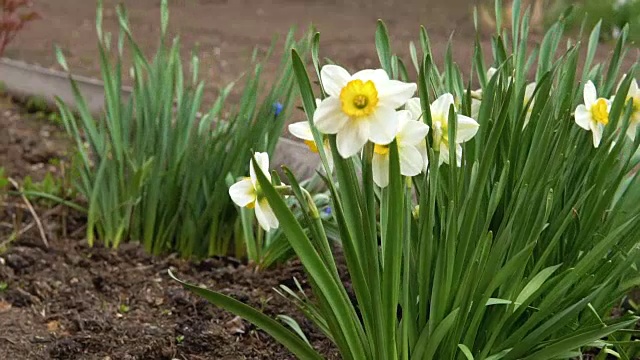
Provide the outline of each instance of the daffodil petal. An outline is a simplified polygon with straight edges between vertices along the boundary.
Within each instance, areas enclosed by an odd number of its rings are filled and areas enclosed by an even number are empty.
[[[266,231],[277,228],[279,224],[278,220],[273,211],[268,203],[266,198],[256,202],[255,213],[256,217],[261,227]]]
[[[590,123],[590,127],[593,137],[593,144],[595,148],[598,148],[602,139],[603,132],[604,128],[595,122],[593,121],[591,122]]]
[[[477,99],[473,98],[471,104],[471,117],[475,119],[478,119],[481,105],[481,101]]]
[[[407,100],[405,107],[406,110],[410,111],[411,115],[414,120],[422,120],[422,109],[420,101],[420,98],[416,97]]]
[[[360,120],[348,120],[345,124],[341,131],[337,135],[336,141],[339,154],[344,158],[348,158],[358,153],[366,143],[369,136],[369,122]]]
[[[588,108],[597,101],[597,92],[594,84],[590,79],[585,85],[583,94],[585,107],[586,106]]]
[[[268,180],[271,181],[271,178],[269,170],[269,159],[267,153],[260,152],[256,152],[254,155],[259,167]],[[251,180],[255,187],[258,183],[253,163],[251,160],[250,165],[250,176]]]
[[[245,207],[256,200],[256,192],[253,184],[250,179],[244,179],[232,185],[229,189],[229,194],[233,202],[237,205],[241,207]]]
[[[591,114],[589,110],[587,110],[586,106],[582,104],[578,105],[578,106],[575,111],[575,116],[574,114],[576,124],[582,128],[586,130],[590,130],[591,118]]]
[[[634,78],[631,83],[630,85],[629,92],[629,96],[634,96],[638,93],[639,89],[638,84],[635,78]]]
[[[403,145],[417,145],[424,141],[429,131],[429,126],[420,121],[410,120],[408,121],[400,121],[400,129],[396,137],[402,141]]]
[[[334,134],[340,131],[349,118],[341,109],[341,104],[339,99],[335,97],[328,97],[321,102],[314,113],[314,124],[321,133],[330,134]]]
[[[307,121],[301,121],[303,122],[298,122],[288,125],[288,129],[291,134],[299,139],[311,141],[314,140],[313,134],[310,126]]]
[[[445,93],[435,100],[431,105],[431,109],[432,117],[438,117],[443,116],[446,120],[448,117],[450,107],[454,104],[454,99],[453,95],[449,93]]]
[[[410,111],[406,110],[399,110],[397,111],[396,111],[398,119],[398,132],[399,134],[402,129],[402,128],[406,123],[411,122],[416,122],[412,119],[412,115]]]
[[[415,93],[417,89],[417,85],[414,83],[407,83],[395,80],[389,80],[380,85],[378,89],[378,94],[380,101],[380,105],[387,106],[391,108],[396,109],[405,104]]]
[[[366,119],[351,121],[354,122],[368,123],[369,127],[367,134],[368,140],[381,145],[390,143],[396,136],[398,129],[398,115],[394,108],[379,105],[375,112]]]
[[[440,145],[439,164],[440,165],[444,164],[442,163],[449,164],[449,150],[448,145],[446,145],[443,141]]]
[[[490,67],[487,71],[486,75],[487,79],[488,80],[489,80],[494,76],[497,71],[497,69],[493,67]]]
[[[377,88],[385,84],[389,81],[389,77],[386,71],[382,69],[365,69],[357,72],[353,75],[351,79],[356,80],[360,80],[364,82],[369,81],[373,81],[376,87],[379,92],[381,89]]]
[[[321,70],[320,75],[324,89],[327,94],[332,97],[339,97],[340,93],[342,89],[349,81],[351,77],[347,70],[339,66],[335,65],[324,65]]]
[[[331,171],[334,167],[334,162],[331,148],[328,142],[326,140],[324,143],[324,151],[326,155],[327,159],[328,166]]]
[[[456,144],[456,162],[458,167],[460,167],[462,163],[462,154],[463,150],[461,145],[460,144]]]
[[[523,129],[527,126],[530,120],[532,113],[531,109],[526,113],[524,122],[523,127]]]
[[[631,123],[628,128],[626,132],[626,134],[630,139],[631,141],[635,141],[635,140],[637,133],[639,123]]]
[[[476,135],[479,128],[479,124],[473,119],[469,117],[462,115],[457,115],[457,122],[456,143],[462,143],[468,141]]]
[[[382,155],[380,154],[374,153],[372,161],[372,173],[375,184],[382,188],[388,186],[389,180],[389,155],[387,154]]]
[[[423,161],[423,171],[427,171],[429,164],[428,153],[426,145],[426,140],[423,140],[420,144],[416,146],[416,147],[420,153]]]
[[[399,150],[400,170],[402,175],[407,176],[415,176],[422,172],[424,165],[422,156],[416,147],[412,146],[401,146]]]
[[[525,88],[524,98],[525,102],[525,104],[531,100],[536,88],[537,84],[538,83],[535,82],[528,84]]]

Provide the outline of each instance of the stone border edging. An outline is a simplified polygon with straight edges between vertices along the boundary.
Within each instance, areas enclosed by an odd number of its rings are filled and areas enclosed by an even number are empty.
[[[3,82],[8,92],[22,98],[38,97],[43,99],[55,109],[55,97],[59,97],[73,108],[77,108],[67,73],[46,68],[6,58],[0,58],[0,81]],[[286,165],[292,169],[300,179],[312,176],[319,163],[319,159],[305,145],[287,138],[280,137],[272,161],[272,166]],[[103,83],[99,80],[84,76],[73,76],[84,98],[90,111],[95,114],[103,113],[104,99]],[[132,88],[123,86],[122,91],[125,96],[130,96]]]

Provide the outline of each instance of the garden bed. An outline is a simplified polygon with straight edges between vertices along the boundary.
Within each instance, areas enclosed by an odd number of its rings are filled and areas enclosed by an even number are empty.
[[[168,277],[167,269],[172,266],[178,274],[189,281],[220,290],[273,316],[284,313],[292,315],[298,321],[310,341],[330,358],[337,358],[330,342],[304,321],[291,303],[277,295],[272,289],[280,284],[293,286],[292,277],[305,281],[301,266],[296,263],[260,273],[232,258],[215,258],[197,263],[180,260],[174,257],[152,258],[134,244],[123,245],[120,250],[114,251],[100,247],[89,248],[81,238],[53,240],[48,249],[43,247],[37,235],[24,237],[1,256],[4,264],[0,266],[0,280],[8,286],[0,295],[0,340],[3,358],[20,359],[236,359],[295,359],[288,351],[263,332],[187,291]]]
[[[298,279],[306,286],[302,267],[296,262],[267,271],[258,272],[234,258],[216,258],[198,262],[183,261],[172,255],[156,258],[149,256],[137,244],[125,244],[117,252],[100,246],[89,247],[84,238],[84,215],[66,213],[63,227],[61,207],[46,208],[35,205],[35,209],[42,221],[49,244],[45,245],[21,198],[12,195],[0,212],[0,240],[8,238],[15,223],[16,214],[22,213],[21,227],[28,229],[0,255],[0,357],[15,359],[212,359],[238,359],[293,358],[287,350],[255,327],[191,294],[167,276],[167,270],[171,267],[184,278],[192,282],[220,290],[253,306],[261,307],[269,315],[288,314],[297,320],[312,343],[330,358],[337,357],[329,341],[304,320],[293,304],[271,290],[281,284],[293,286],[292,277]],[[28,175],[39,181],[48,172],[55,172],[59,169],[49,163],[54,159],[64,159],[69,144],[61,129],[41,115],[30,114],[9,99],[3,98],[0,114],[0,126],[8,135],[0,138],[0,160],[9,175],[19,181]]]

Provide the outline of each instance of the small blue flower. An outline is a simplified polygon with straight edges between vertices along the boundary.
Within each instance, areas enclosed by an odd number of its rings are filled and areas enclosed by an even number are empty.
[[[327,206],[327,207],[323,209],[323,213],[328,216],[331,216],[332,212],[332,211],[331,207]]]
[[[273,104],[274,115],[277,117],[283,110],[283,105],[279,102],[277,102]]]

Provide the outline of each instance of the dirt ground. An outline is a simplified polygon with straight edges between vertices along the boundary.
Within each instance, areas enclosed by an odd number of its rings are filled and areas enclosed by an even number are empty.
[[[291,27],[295,26],[300,37],[313,24],[321,34],[320,56],[332,59],[352,70],[374,66],[379,63],[374,44],[376,21],[382,18],[388,26],[393,48],[409,62],[409,42],[418,40],[420,24],[426,26],[432,39],[434,56],[437,61],[443,60],[449,36],[453,34],[456,41],[454,56],[462,61],[461,67],[466,70],[470,67],[474,36],[471,12],[475,0],[189,0],[170,0],[170,33],[180,36],[185,60],[192,49],[197,47],[201,63],[200,77],[206,82],[204,103],[211,104],[220,90],[250,68],[250,60],[254,47],[263,55],[276,37],[282,40]],[[100,74],[95,26],[95,1],[83,0],[34,0],[44,19],[29,24],[8,48],[4,56],[60,70],[53,51],[56,45],[64,50],[72,72],[99,78]],[[104,0],[104,29],[117,35],[117,17],[114,6],[121,1],[126,5],[135,38],[145,53],[152,54],[157,45],[160,22],[159,0]],[[266,63],[263,80],[270,84],[276,75],[278,61],[283,51],[281,40],[273,55]]]
[[[277,295],[272,289],[280,284],[292,285],[293,276],[305,283],[303,271],[298,263],[260,273],[234,259],[218,258],[195,263],[177,259],[173,256],[154,258],[147,255],[137,245],[126,245],[115,251],[99,247],[89,248],[84,239],[84,217],[72,214],[66,217],[63,225],[60,208],[47,209],[36,204],[36,210],[42,219],[50,247],[45,247],[35,227],[27,231],[4,252],[0,251],[0,359],[250,359],[293,358],[286,350],[261,331],[185,291],[167,276],[167,269],[174,268],[178,275],[192,282],[220,290],[273,316],[283,313],[292,314],[299,322],[312,343],[330,358],[338,358],[330,343],[304,319],[291,303]],[[0,137],[0,163],[6,168],[7,174],[19,180],[27,174],[40,180],[47,171],[55,171],[48,161],[53,158],[64,158],[68,143],[63,139],[61,130],[4,99],[0,113],[0,129],[8,129],[7,136]],[[17,220],[24,229],[34,222],[19,197],[10,197],[0,209],[0,248],[4,246]]]
[[[183,261],[172,255],[154,258],[148,255],[136,244],[126,244],[116,251],[97,246],[90,248],[84,239],[86,217],[59,206],[49,207],[32,200],[35,210],[42,222],[49,246],[45,245],[23,200],[17,196],[10,196],[0,206],[0,359],[23,360],[30,359],[155,359],[295,359],[287,350],[262,331],[186,291],[167,276],[167,269],[173,268],[178,276],[190,282],[218,290],[259,309],[271,316],[286,314],[296,319],[312,344],[329,359],[337,359],[338,355],[330,342],[305,319],[292,303],[276,294],[272,289],[281,284],[294,288],[294,276],[308,290],[303,269],[297,261],[268,271],[258,272],[234,258],[216,258],[198,262]],[[67,160],[68,142],[60,128],[0,96],[0,164],[6,169],[6,174],[19,182],[28,175],[39,181],[48,172],[56,173],[58,168],[50,164],[51,159]],[[8,244],[8,240],[16,228],[22,233],[17,240]]]
[[[173,257],[153,258],[147,255],[136,245],[126,244],[117,251],[96,247],[90,249],[82,238],[55,240],[45,249],[39,238],[26,236],[1,256],[0,279],[7,287],[0,292],[0,359],[155,359],[296,359],[262,331],[184,290],[167,276],[167,268],[172,267],[183,279],[219,290],[264,311],[271,316],[286,313],[297,319],[312,344],[330,359],[339,358],[330,342],[310,325],[289,301],[274,293],[272,289],[282,283],[293,287],[293,276],[304,281],[303,268],[298,264],[258,273],[234,259],[212,259],[193,264]]]
[[[475,33],[473,22],[473,6],[480,5],[492,14],[494,0],[170,0],[170,33],[181,38],[184,59],[188,59],[192,49],[197,49],[201,64],[200,78],[206,82],[204,103],[211,104],[220,90],[251,68],[250,60],[254,47],[263,55],[276,37],[282,41],[292,25],[300,36],[312,25],[321,33],[320,56],[334,61],[353,71],[378,65],[374,41],[377,19],[383,19],[388,27],[394,51],[409,64],[409,42],[418,42],[420,25],[425,26],[431,39],[433,56],[437,64],[443,62],[448,42],[452,40],[453,57],[465,74],[470,73]],[[42,16],[41,20],[30,23],[7,49],[4,56],[60,70],[54,54],[55,45],[63,49],[72,72],[99,78],[100,72],[95,25],[96,1],[84,0],[32,0]],[[115,7],[119,2],[126,5],[135,39],[146,54],[152,54],[157,45],[160,23],[159,0],[104,0],[104,28],[117,36],[118,31]],[[266,61],[263,79],[269,85],[277,74],[277,63],[284,49],[278,45],[272,57]],[[480,16],[481,41],[487,55],[491,49],[490,38],[495,29]],[[604,44],[596,55],[596,61],[607,61],[613,44]],[[531,25],[533,42],[541,41],[543,23],[539,21]],[[531,3],[546,0],[523,0],[523,8]],[[549,10],[545,8],[540,16],[552,17]]]

